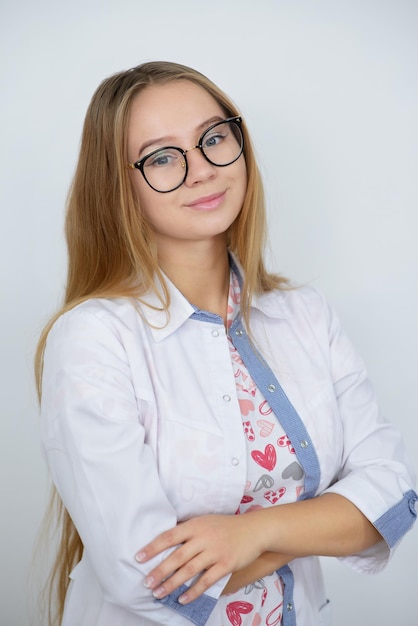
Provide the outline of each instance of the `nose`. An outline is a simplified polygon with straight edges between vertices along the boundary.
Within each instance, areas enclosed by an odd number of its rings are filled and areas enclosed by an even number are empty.
[[[188,169],[187,176],[184,184],[190,187],[202,182],[208,181],[216,175],[216,167],[207,161],[200,149],[198,145],[185,150],[186,154]]]

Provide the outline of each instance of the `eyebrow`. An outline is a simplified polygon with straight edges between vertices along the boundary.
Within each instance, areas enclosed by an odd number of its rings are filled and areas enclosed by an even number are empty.
[[[138,157],[149,147],[153,145],[164,144],[173,140],[173,136],[171,135],[169,136],[165,136],[154,139],[149,140],[143,143],[140,148],[138,152]],[[196,132],[202,131],[210,126],[210,125],[223,120],[224,118],[218,115],[216,115],[204,121],[196,127]]]

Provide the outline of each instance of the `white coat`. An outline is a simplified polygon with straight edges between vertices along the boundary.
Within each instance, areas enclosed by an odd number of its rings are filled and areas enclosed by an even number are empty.
[[[145,564],[135,562],[135,553],[158,534],[185,519],[207,513],[234,514],[243,494],[246,478],[246,447],[225,329],[219,317],[196,310],[168,280],[171,302],[169,319],[151,294],[141,303],[127,299],[90,299],[59,318],[49,334],[45,355],[42,409],[42,442],[52,477],[85,545],[83,560],[75,568],[67,597],[63,626],[190,626],[222,626],[215,602],[227,580],[223,579],[196,602],[182,607],[173,596],[157,602],[142,581],[160,558]],[[376,572],[386,564],[392,550],[416,518],[413,473],[407,462],[400,435],[381,415],[362,362],[341,328],[337,317],[317,291],[307,288],[273,292],[254,298],[251,313],[251,335],[268,365],[255,354],[239,319],[231,329],[231,336],[252,376],[284,426],[306,475],[304,498],[331,491],[349,498],[380,531],[385,541],[363,553],[342,559],[357,571]],[[328,606],[317,557],[293,560],[283,571],[286,587],[284,625],[311,626],[325,623]]]

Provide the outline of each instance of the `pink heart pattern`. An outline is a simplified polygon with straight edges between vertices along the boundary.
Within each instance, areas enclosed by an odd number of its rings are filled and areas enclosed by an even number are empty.
[[[286,492],[286,488],[282,487],[274,491],[273,490],[267,491],[264,494],[264,498],[272,504],[272,505],[276,505],[279,500],[283,497]]]
[[[242,415],[246,416],[254,410],[254,404],[251,400],[245,399],[239,399],[239,403],[241,412]]]
[[[271,408],[266,400],[265,400],[259,404],[259,412],[260,414],[265,416],[270,414],[272,413],[272,409]]]
[[[237,515],[296,500],[304,490],[303,468],[297,461],[292,444],[280,423],[280,415],[275,415],[265,398],[255,384],[239,354],[232,342],[232,337],[228,333],[232,368],[235,383],[236,395],[241,412],[243,429],[241,443],[246,446],[248,459],[246,471],[244,475],[245,487],[241,495],[241,500],[236,510]],[[222,615],[219,621],[225,626],[279,626],[283,617],[283,603],[284,591],[281,578],[275,573],[236,592],[221,597],[219,601]],[[239,283],[232,272],[228,310],[227,328],[229,328],[239,313]]]
[[[295,454],[295,450],[290,440],[287,436],[288,435],[284,435],[278,439],[277,443],[279,447],[283,447],[287,446],[291,454]]]
[[[251,424],[251,421],[245,421],[243,422],[244,432],[245,434],[247,439],[251,442],[255,441],[255,434]]]
[[[273,423],[266,420],[257,420],[257,426],[258,426],[260,430],[259,432],[261,437],[266,437],[270,435],[273,430],[274,426],[274,424]]]
[[[228,604],[226,608],[226,613],[228,618],[230,622],[233,626],[241,626],[242,622],[242,618],[241,615],[250,613],[254,607],[251,603],[243,601],[235,601]]]
[[[281,624],[282,616],[282,611],[283,603],[281,603],[271,611],[267,616],[266,621],[266,625],[269,626],[277,626]]]
[[[274,469],[277,459],[276,450],[272,444],[267,444],[264,451],[256,450],[251,451],[251,456],[257,464],[265,469],[270,471]]]

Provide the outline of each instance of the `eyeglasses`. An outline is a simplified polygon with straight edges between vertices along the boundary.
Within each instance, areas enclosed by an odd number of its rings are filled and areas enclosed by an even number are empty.
[[[225,167],[235,162],[243,153],[244,141],[241,126],[242,118],[237,116],[223,120],[212,125],[202,134],[198,141],[197,145],[186,150],[173,146],[164,147],[153,151],[134,163],[129,163],[128,167],[139,170],[150,187],[160,193],[168,193],[180,187],[186,179],[188,172],[188,165],[186,153],[195,149],[199,149],[204,157],[209,163],[218,167]]]

